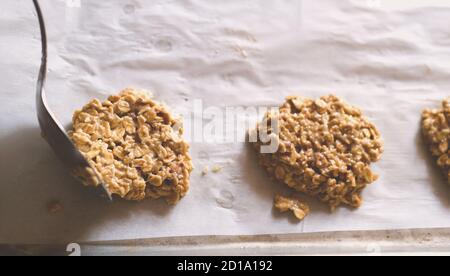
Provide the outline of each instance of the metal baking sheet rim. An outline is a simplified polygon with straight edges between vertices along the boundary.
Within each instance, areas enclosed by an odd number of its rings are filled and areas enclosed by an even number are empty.
[[[263,235],[251,236],[206,236],[186,237],[158,238],[131,240],[81,243],[75,245],[79,246],[79,255],[85,256],[104,255],[140,255],[155,256],[159,255],[168,256],[221,256],[234,255],[255,256],[310,255],[364,255],[368,256],[389,255],[437,255],[450,256],[450,228],[438,228],[436,229],[422,229],[367,231],[333,232],[306,234]],[[70,255],[74,244],[68,245],[0,245],[0,255]]]

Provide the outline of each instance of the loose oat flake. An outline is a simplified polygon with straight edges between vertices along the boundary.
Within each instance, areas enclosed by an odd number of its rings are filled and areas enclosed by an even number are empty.
[[[47,203],[47,209],[50,214],[55,214],[61,212],[63,210],[63,206],[59,201],[55,200],[54,200]]]
[[[146,198],[156,199],[163,198],[170,204],[175,204],[186,194],[189,188],[189,177],[193,168],[188,145],[182,138],[183,130],[179,121],[174,119],[164,106],[150,99],[145,92],[127,89],[116,96],[112,96],[102,103],[97,100],[93,100],[80,111],[76,111],[73,117],[73,131],[70,132],[70,136],[74,143],[102,179],[109,192],[127,200],[140,201]],[[96,186],[100,184],[89,181],[84,181],[85,185]]]
[[[443,101],[441,109],[428,109],[423,112],[422,117],[422,130],[426,141],[429,145],[430,149],[432,155],[437,158],[437,164],[441,169],[447,179],[448,184],[450,185],[450,150],[449,146],[450,142],[450,97]]]
[[[299,199],[285,197],[280,195],[277,195],[274,200],[274,206],[278,211],[283,212],[291,211],[298,220],[303,220],[310,213],[310,209],[308,205],[298,200]]]
[[[209,167],[208,166],[204,166],[204,167],[201,173],[203,175],[201,176],[206,176],[207,175],[209,171]]]
[[[217,165],[213,167],[212,170],[213,173],[220,173],[221,172],[223,168],[221,166]]]
[[[269,135],[279,131],[279,150],[272,154],[261,153],[261,147],[268,144],[259,140],[254,144],[260,156],[260,161],[271,176],[298,191],[317,198],[329,205],[332,210],[343,204],[353,207],[359,207],[362,203],[361,193],[364,188],[378,178],[370,168],[370,164],[379,160],[383,151],[383,146],[379,132],[376,127],[365,118],[360,110],[345,103],[336,96],[331,95],[315,100],[293,96],[287,98],[285,103],[279,108],[279,112],[268,112],[263,121],[256,129],[258,134],[264,133]],[[275,118],[278,122],[278,129],[271,125]]]

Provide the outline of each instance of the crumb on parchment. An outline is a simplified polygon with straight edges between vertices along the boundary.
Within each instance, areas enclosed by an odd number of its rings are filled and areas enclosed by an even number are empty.
[[[208,166],[204,166],[203,170],[202,171],[202,176],[206,176],[207,175],[209,171],[209,167]]]
[[[261,147],[266,144],[259,140],[254,145],[259,155],[262,166],[266,169],[270,176],[284,183],[295,190],[317,198],[329,205],[332,210],[343,204],[356,208],[362,204],[361,192],[369,184],[377,180],[378,176],[371,171],[370,164],[380,159],[383,152],[383,145],[380,134],[376,127],[365,118],[360,110],[347,104],[337,97],[331,95],[322,97],[316,100],[293,96],[287,98],[285,103],[279,108],[278,112],[268,112],[262,123],[258,124],[256,129],[257,133],[275,134],[278,130],[279,146],[277,151],[271,154],[261,153]],[[270,123],[277,120],[278,129]]]
[[[56,200],[53,200],[47,203],[47,211],[51,214],[55,214],[61,212],[63,210],[63,206],[60,201]]]
[[[221,172],[223,168],[220,166],[219,165],[215,165],[212,169],[212,172],[215,173],[220,173]]]
[[[302,220],[310,213],[310,209],[308,205],[304,203],[297,199],[293,198],[285,197],[280,195],[276,195],[275,198],[274,202],[274,206],[278,211],[283,212],[291,211],[297,219]]]

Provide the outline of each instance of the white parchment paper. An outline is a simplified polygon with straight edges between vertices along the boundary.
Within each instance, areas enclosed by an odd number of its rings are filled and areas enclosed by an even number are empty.
[[[159,201],[105,203],[72,180],[40,136],[34,108],[34,87],[39,63],[40,49],[38,28],[30,1],[3,0],[0,5],[0,72],[3,84],[0,88],[0,242],[30,242],[34,243],[108,240],[197,235],[241,235],[385,229],[450,227],[450,191],[423,147],[419,131],[420,113],[423,108],[437,106],[450,90],[450,7],[436,3],[412,7],[385,5],[384,1],[328,0],[313,1],[287,0],[259,0],[235,1],[207,0],[42,1],[49,31],[50,63],[47,90],[51,107],[65,125],[70,123],[72,112],[94,97],[104,99],[110,94],[129,86],[152,90],[158,100],[165,102],[178,114],[192,111],[194,99],[202,99],[205,107],[278,106],[287,95],[295,94],[313,97],[333,93],[362,108],[383,134],[386,151],[382,160],[373,167],[381,178],[363,192],[365,204],[358,211],[341,208],[331,215],[326,206],[307,198],[314,212],[301,224],[271,210],[275,192],[288,192],[282,185],[269,181],[251,149],[243,143],[193,143],[191,152],[197,169],[192,175],[190,192],[176,207],[170,207]],[[45,205],[52,200],[60,200],[65,210],[56,214],[49,214]],[[202,167],[218,165],[224,167],[220,173],[201,176]]]

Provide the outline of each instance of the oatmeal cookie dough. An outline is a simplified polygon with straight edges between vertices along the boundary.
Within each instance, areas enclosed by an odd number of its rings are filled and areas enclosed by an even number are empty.
[[[175,120],[163,106],[149,98],[145,92],[127,89],[116,96],[112,96],[102,103],[95,99],[74,114],[73,119],[73,130],[70,134],[71,139],[102,179],[107,190],[111,193],[127,200],[138,201],[148,198],[154,199],[163,198],[170,204],[175,204],[186,194],[189,188],[189,177],[193,168],[188,145],[182,138],[183,130],[179,121]],[[97,186],[100,184],[92,181],[85,181],[86,185]]]
[[[291,211],[298,220],[303,220],[310,213],[310,209],[308,205],[298,200],[299,199],[285,197],[280,195],[276,195],[274,201],[274,206],[278,211],[282,212],[286,212]]]
[[[450,185],[450,150],[449,146],[450,142],[450,97],[443,101],[441,109],[428,109],[423,112],[422,117],[422,130],[426,141],[429,145],[430,149],[432,155],[437,158],[437,164],[443,171],[449,185]]]
[[[379,160],[383,151],[383,146],[379,132],[376,127],[365,118],[360,110],[345,103],[336,96],[331,95],[315,100],[299,97],[288,97],[284,103],[277,112],[268,112],[263,121],[256,129],[259,138],[263,132],[272,135],[278,132],[278,150],[274,153],[264,154],[261,150],[262,146],[267,145],[259,140],[254,144],[259,154],[261,163],[271,176],[300,192],[316,197],[329,205],[332,210],[343,204],[353,207],[359,207],[362,203],[361,192],[369,184],[377,180],[378,176],[374,174],[370,168],[370,164]]]

